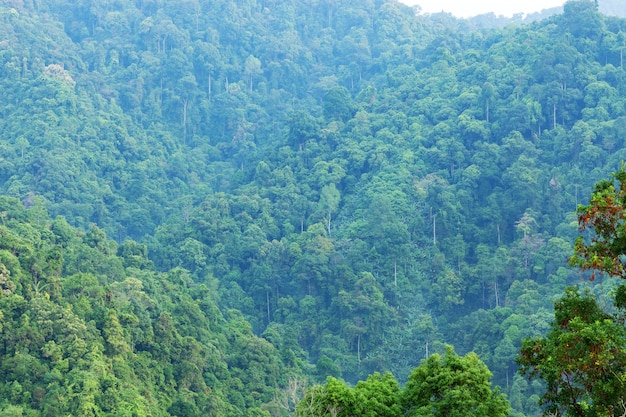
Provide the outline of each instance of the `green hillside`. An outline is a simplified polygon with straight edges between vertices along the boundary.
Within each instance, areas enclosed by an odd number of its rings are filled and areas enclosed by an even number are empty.
[[[587,275],[566,267],[578,230],[575,207],[586,202],[595,182],[615,171],[626,158],[626,81],[624,63],[626,20],[601,14],[595,1],[571,0],[562,13],[528,25],[512,23],[500,29],[475,29],[470,22],[445,15],[424,16],[396,1],[294,0],[118,0],[114,1],[16,0],[0,2],[0,192],[3,196],[0,272],[5,290],[0,300],[3,347],[0,410],[28,415],[142,415],[289,415],[295,405],[288,393],[331,376],[355,383],[375,372],[391,371],[402,385],[422,359],[452,344],[460,354],[476,352],[510,400],[514,415],[540,415],[537,403],[543,387],[517,374],[516,358],[523,338],[541,336],[552,326],[553,304],[567,285],[579,284],[603,295],[613,284],[608,280],[587,284]]]
[[[15,199],[3,197],[0,202],[2,217],[0,251],[0,355],[0,411],[3,416],[115,415],[140,416],[236,416],[272,401],[277,394],[276,389],[300,373],[301,358],[286,346],[279,350],[267,341],[252,334],[250,326],[238,311],[219,309],[215,288],[194,282],[188,272],[180,267],[164,273],[155,271],[152,262],[146,258],[146,247],[129,240],[119,245],[107,239],[103,231],[94,225],[84,233],[72,228],[62,217],[51,221],[41,203],[24,210]]]

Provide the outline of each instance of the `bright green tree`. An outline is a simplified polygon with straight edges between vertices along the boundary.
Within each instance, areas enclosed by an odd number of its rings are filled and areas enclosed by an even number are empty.
[[[296,417],[330,417],[351,416],[355,406],[355,395],[353,390],[346,386],[344,382],[333,377],[329,377],[324,385],[317,385],[312,387],[306,392],[304,397],[296,407]]]
[[[399,385],[396,379],[390,372],[384,374],[376,373],[369,376],[366,381],[361,381],[355,386],[354,391],[356,401],[354,415],[366,417],[398,417],[402,416],[402,409],[399,401],[400,391]]]
[[[424,417],[428,416],[441,417],[445,416],[454,417],[462,417],[470,415],[481,417],[505,417],[510,411],[509,403],[504,394],[499,393],[499,388],[492,389],[489,379],[493,376],[486,366],[475,353],[470,353],[462,357],[456,354],[451,346],[448,346],[445,355],[433,354],[412,372],[401,396],[406,416],[413,417]]]

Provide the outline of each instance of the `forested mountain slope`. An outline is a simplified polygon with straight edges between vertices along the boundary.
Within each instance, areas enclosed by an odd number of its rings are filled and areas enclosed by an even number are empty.
[[[87,234],[103,229],[120,247],[147,248],[150,272],[103,274],[110,282],[136,278],[145,288],[175,280],[171,274],[189,277],[182,286],[208,288],[209,305],[200,305],[198,313],[241,311],[257,336],[244,336],[283,353],[275,365],[301,369],[308,360],[314,365],[301,372],[322,381],[328,374],[354,381],[376,370],[391,370],[402,382],[423,357],[450,342],[462,353],[474,350],[486,362],[518,413],[533,414],[537,388],[515,374],[515,359],[522,337],[540,334],[550,325],[552,297],[583,277],[564,267],[578,229],[573,212],[596,181],[614,170],[625,157],[626,95],[623,61],[626,20],[600,15],[593,0],[568,1],[563,13],[530,25],[478,31],[468,29],[468,23],[439,15],[425,17],[395,1],[214,1],[124,0],[106,2],[48,0],[3,2],[0,6],[0,180],[0,192],[20,200],[28,210],[44,206]],[[270,401],[264,391],[249,391],[255,401],[226,399],[221,399],[239,410]],[[96,319],[74,306],[71,313],[103,330],[106,314]],[[179,303],[150,295],[160,316]],[[203,380],[229,384],[229,377],[207,369]],[[64,266],[57,276],[69,280],[78,272],[101,273]],[[45,288],[38,289],[53,302],[66,306]],[[285,381],[267,381],[263,387],[282,387]],[[131,323],[118,319],[130,339]],[[213,343],[224,356],[229,346]],[[41,217],[38,228],[53,223]],[[192,337],[207,349],[202,335]]]
[[[120,245],[106,239],[104,231],[94,226],[84,233],[74,229],[62,218],[51,220],[40,204],[25,210],[17,200],[2,196],[0,203],[1,222],[0,229],[0,353],[0,414],[8,416],[108,415],[149,416],[211,416],[241,415],[273,400],[278,386],[284,386],[289,376],[299,374],[300,364],[288,347],[280,351],[265,340],[253,335],[250,327],[238,311],[219,309],[213,288],[193,282],[188,272],[180,268],[163,273],[157,272],[146,256],[146,247],[130,241]]]

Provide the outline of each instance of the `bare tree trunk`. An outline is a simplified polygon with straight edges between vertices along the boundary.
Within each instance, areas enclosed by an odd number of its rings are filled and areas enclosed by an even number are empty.
[[[163,78],[161,78],[160,80],[160,84],[159,101],[159,105],[162,106],[163,90]]]
[[[183,137],[184,143],[186,146],[187,128],[187,112],[189,99],[183,99]]]
[[[394,258],[394,286],[398,287],[397,286],[397,258]]]
[[[482,282],[482,303],[483,309],[485,306],[485,282]]]
[[[209,101],[211,100],[212,92],[212,78],[211,74],[209,74],[208,79],[208,95]]]
[[[166,35],[163,39],[163,47],[162,49],[165,54],[166,52],[166,42],[168,35]]]
[[[331,213],[332,213],[329,209],[328,220],[327,225],[329,239],[331,236]]]
[[[497,281],[497,277],[496,280],[494,284],[495,298],[496,307],[499,307],[499,293]]]

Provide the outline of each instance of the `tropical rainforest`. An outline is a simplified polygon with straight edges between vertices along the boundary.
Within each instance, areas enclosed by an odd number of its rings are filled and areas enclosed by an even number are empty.
[[[612,344],[622,343],[623,316],[609,308],[618,284],[595,259],[569,258],[582,248],[576,207],[589,203],[595,183],[618,171],[626,155],[626,19],[601,13],[596,0],[569,0],[558,14],[529,22],[485,16],[478,20],[461,20],[445,13],[428,15],[394,0],[1,0],[0,11],[0,416],[128,416],[451,415],[448,404],[471,404],[473,415],[540,416],[544,411],[583,416],[584,408],[554,408],[562,394],[558,372],[549,374],[534,353],[575,363],[568,356],[550,354],[569,323],[604,323]],[[453,372],[466,372],[480,396],[449,398],[436,385],[445,385]],[[318,408],[331,392],[349,399],[341,409]],[[558,318],[573,312],[589,312],[586,321]],[[420,398],[429,395],[442,403],[422,404]]]

